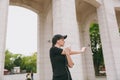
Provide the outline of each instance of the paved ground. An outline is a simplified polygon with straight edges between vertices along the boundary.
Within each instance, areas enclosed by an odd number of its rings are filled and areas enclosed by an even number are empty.
[[[26,74],[16,74],[14,75],[6,75],[4,76],[4,80],[25,80],[26,78]],[[35,80],[36,80],[36,79],[35,78]]]
[[[17,74],[15,75],[6,75],[4,76],[4,80],[25,80],[26,78],[26,74]],[[106,78],[104,77],[96,77],[96,80],[106,80]],[[36,74],[34,74],[34,80],[38,80],[36,76]]]

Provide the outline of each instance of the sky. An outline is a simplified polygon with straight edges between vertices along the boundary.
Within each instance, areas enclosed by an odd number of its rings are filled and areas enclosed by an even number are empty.
[[[13,6],[9,6],[8,19],[7,33],[6,42],[6,49],[7,49],[13,53],[18,53],[26,55],[32,55],[30,54],[37,51],[37,14],[34,12],[25,8],[21,7]]]

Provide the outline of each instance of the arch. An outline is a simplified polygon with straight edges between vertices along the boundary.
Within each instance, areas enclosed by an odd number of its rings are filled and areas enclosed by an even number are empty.
[[[95,13],[90,14],[87,19],[86,22],[82,23],[83,25],[86,24],[84,27],[84,31],[89,31],[89,27],[91,26],[88,26],[92,23],[98,23],[97,17],[97,13],[93,12]]]
[[[8,43],[8,45],[7,45],[9,50],[15,52],[16,52],[16,50],[20,52],[21,53],[22,53],[26,54],[20,50],[21,46],[24,46],[24,49],[28,51],[27,52],[33,53],[30,51],[36,51],[37,49],[37,31],[36,33],[37,29],[37,14],[34,12],[25,8],[17,6],[13,6],[11,10],[13,11],[11,13],[11,11],[9,12],[13,15],[9,17],[8,25],[10,22],[10,26],[7,27],[8,31],[7,29],[8,34],[7,32],[8,36],[6,37],[8,38],[6,42],[7,43]],[[30,38],[32,40],[33,44],[33,45],[29,43],[31,42],[28,42],[27,37],[28,39]],[[19,35],[22,31],[24,35],[26,32],[26,30],[28,34],[21,36]],[[16,33],[15,35],[11,33],[11,31],[14,32],[13,29],[15,29],[15,33]],[[27,48],[29,44],[32,46],[35,46],[31,48],[31,49],[29,48],[31,47]],[[27,38],[25,39],[23,40],[24,42],[21,42],[23,41],[19,39],[23,39],[21,38]],[[11,39],[11,36],[14,36],[14,40]],[[16,15],[17,18],[13,17],[18,13],[17,17]],[[24,13],[21,13],[24,15],[19,14],[20,11]],[[28,36],[31,35],[33,34],[33,37],[30,37]],[[25,44],[20,45],[22,44],[20,43],[23,43],[25,42]],[[14,24],[15,21],[17,24]],[[15,45],[12,46],[12,45],[14,43]],[[30,18],[33,17],[32,19]],[[20,46],[15,46],[18,45]],[[12,26],[11,24],[12,22]],[[15,43],[13,42],[15,42],[17,43]],[[10,43],[12,43],[11,45]],[[9,43],[10,45],[9,47]],[[25,18],[27,19],[24,19]],[[23,24],[20,24],[21,23]],[[28,29],[30,30],[27,30]]]
[[[34,6],[28,5],[24,3],[20,2],[15,1],[17,2],[15,2],[11,0],[10,1],[10,5],[18,6],[26,8],[33,11],[34,12],[38,14],[40,13],[40,10],[36,9]],[[34,2],[34,4],[35,4],[35,3]]]
[[[79,2],[81,1],[76,1],[76,8],[77,20],[79,24],[82,24],[88,20],[89,16],[95,12],[97,12],[97,8],[90,4],[85,2],[86,1]],[[84,11],[85,11],[85,12],[84,13]]]
[[[100,4],[97,0],[83,0],[86,2],[97,8],[101,5]]]
[[[10,3],[10,5],[23,7],[33,11],[34,12],[38,14],[39,14],[39,11],[32,7],[25,4],[17,3]]]
[[[90,46],[91,45],[90,42],[91,44],[89,31],[90,27],[90,24],[93,23],[97,23],[98,24],[97,9],[100,5],[98,2],[99,5],[97,6],[95,6],[95,5],[88,2],[86,1],[92,1],[90,0],[82,0],[84,1],[80,3],[80,1],[78,5],[76,2],[77,10],[77,21],[79,25],[78,24],[79,27],[80,35],[82,39],[82,45],[88,46],[88,50],[86,52],[87,55],[85,55],[84,60],[84,67],[86,67],[85,72],[86,72],[85,76],[87,77],[92,75],[89,74],[92,73],[94,74],[91,76],[95,76],[94,61],[93,62],[92,50]],[[91,71],[90,69],[91,67]],[[79,8],[80,7],[82,8]]]
[[[96,7],[84,1],[84,0],[82,1],[78,0],[80,1],[76,0],[76,12],[77,16],[76,14],[78,26],[79,27],[80,41],[82,46],[87,46],[88,48],[86,52],[86,54],[87,55],[83,56],[83,67],[85,67],[84,71],[85,73],[84,75],[86,80],[88,79],[93,80],[95,80],[95,76],[94,72],[95,74],[94,68],[92,56],[92,50],[91,52],[90,42],[89,29],[91,22],[97,22],[97,14]],[[91,74],[92,72],[92,76]]]
[[[91,23],[95,23],[98,24],[97,13],[98,12],[92,12],[94,13],[90,14],[84,23],[82,23],[81,27],[83,27],[79,29],[82,29],[83,33],[82,31],[83,36],[82,34],[84,40],[84,44],[88,46],[89,46],[89,48],[87,52],[88,55],[84,56],[86,57],[86,61],[85,59],[86,63],[85,65],[88,65],[86,66],[91,65],[92,66],[93,64],[94,68],[93,66],[94,72],[92,73],[96,75],[94,76],[102,75],[105,75],[105,73],[103,74],[99,73],[98,75],[96,73],[95,65],[94,67],[93,55],[90,55],[94,53],[92,53],[92,49],[90,45],[91,45],[90,34],[89,30],[90,28]],[[91,64],[87,64],[89,63],[88,60],[92,60],[91,61]],[[88,70],[86,69],[89,73],[89,67]],[[103,59],[104,61],[104,56]],[[91,56],[91,59],[90,58]],[[97,69],[98,69],[98,68],[97,67]],[[104,70],[104,72],[105,72],[105,71]],[[89,74],[88,73],[88,75],[89,75]]]
[[[11,1],[10,4],[10,5],[23,7],[27,9],[31,10],[37,14],[38,14],[38,18],[37,33],[37,54],[38,52],[37,57],[37,79],[47,80],[51,78],[52,71],[49,70],[52,70],[48,67],[51,67],[50,63],[49,58],[46,58],[49,56],[43,53],[48,53],[49,49],[49,48],[51,45],[49,41],[51,39],[52,35],[52,8],[51,4],[52,5],[50,1],[50,4],[49,1],[47,0],[42,0],[38,0],[38,1],[38,2],[40,1],[40,3],[42,3],[44,1],[45,1],[44,3],[44,4],[35,3],[33,5],[32,2],[33,1],[33,2],[37,1],[37,0],[33,0],[30,1],[28,0],[9,0]],[[28,2],[26,3],[20,2],[23,1],[28,1]],[[47,4],[45,2],[48,1],[49,5],[45,5]],[[29,5],[29,2],[31,3],[32,5]],[[38,9],[38,7],[40,8],[44,8],[42,9]],[[38,6],[38,4],[39,4],[42,6]],[[47,65],[45,64],[47,61]],[[49,35],[47,34],[50,33]],[[46,9],[48,10],[45,10]]]

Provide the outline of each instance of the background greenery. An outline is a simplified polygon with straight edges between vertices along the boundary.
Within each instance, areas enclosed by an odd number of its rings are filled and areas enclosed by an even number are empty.
[[[101,74],[99,72],[100,70],[101,65],[104,69],[105,68],[103,56],[102,47],[100,36],[99,27],[99,25],[95,23],[92,23],[90,26],[89,33],[90,31],[90,37],[91,45],[91,49],[93,54],[93,58],[95,73],[95,75],[98,76]]]
[[[22,71],[23,70],[27,70],[25,71],[29,72],[31,71],[36,72],[36,62],[37,58],[35,57],[37,57],[37,53],[35,52],[30,56],[24,56],[21,54],[14,54],[8,50],[6,50],[5,55],[5,69],[8,69],[10,72],[13,68],[14,67],[18,67],[19,66],[21,70]]]

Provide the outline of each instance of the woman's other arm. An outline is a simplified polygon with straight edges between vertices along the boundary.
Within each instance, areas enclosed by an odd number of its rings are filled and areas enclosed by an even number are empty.
[[[69,67],[72,68],[74,64],[70,55],[70,51],[69,48],[65,48],[65,53],[67,58],[68,64]]]

